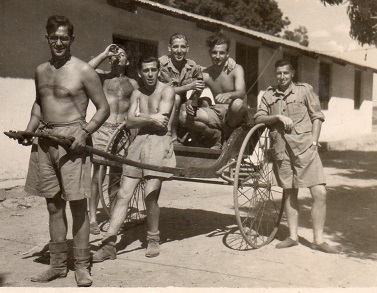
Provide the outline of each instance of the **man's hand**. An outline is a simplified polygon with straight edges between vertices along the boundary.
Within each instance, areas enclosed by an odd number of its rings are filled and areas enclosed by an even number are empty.
[[[228,58],[227,62],[226,60],[226,67],[227,67],[229,71],[231,71],[235,68],[237,64],[235,60],[231,58]]]
[[[284,126],[284,129],[289,132],[292,130],[293,125],[293,121],[289,117],[282,115],[277,115],[278,120],[282,122]]]
[[[169,120],[169,119],[168,115],[164,115],[159,113],[158,113],[150,115],[151,119],[152,118],[155,125],[161,128],[166,128],[168,124]]]
[[[224,93],[222,94],[218,94],[215,98],[216,103],[224,104],[228,104],[232,101],[231,96],[229,93]]]
[[[310,148],[312,148],[310,149],[316,152],[318,152],[318,145],[314,145],[312,144]]]
[[[33,142],[33,137],[31,136],[22,135],[18,133],[17,136],[18,136],[17,140],[19,144],[26,146],[28,146],[32,144]]]
[[[120,54],[119,50],[117,50],[114,52],[113,53],[112,48],[114,48],[114,45],[117,49],[118,47],[118,46],[114,44],[111,44],[105,49],[104,54],[109,58],[111,58],[113,56],[118,56]]]
[[[194,117],[195,116],[195,112],[194,109],[192,105],[192,100],[188,100],[185,104],[186,110],[187,115],[190,116]]]
[[[86,145],[86,140],[88,135],[84,130],[80,130],[75,136],[73,136],[75,140],[73,142],[70,148],[71,151],[78,152],[83,151]]]
[[[190,90],[197,90],[201,91],[205,88],[205,84],[203,80],[196,80],[188,84],[188,86]]]

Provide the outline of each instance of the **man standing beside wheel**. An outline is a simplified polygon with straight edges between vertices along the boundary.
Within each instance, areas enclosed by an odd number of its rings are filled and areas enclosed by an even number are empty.
[[[89,286],[93,283],[89,272],[90,266],[89,224],[87,210],[87,200],[90,196],[90,180],[91,172],[90,155],[84,150],[86,143],[91,143],[90,134],[96,131],[109,115],[109,106],[107,102],[98,76],[91,66],[71,55],[70,48],[74,40],[73,25],[65,16],[52,16],[48,18],[46,28],[47,32],[46,37],[52,56],[51,60],[38,66],[35,73],[36,98],[31,111],[31,116],[26,131],[42,131],[47,134],[69,136],[73,137],[74,141],[70,147],[64,147],[48,139],[38,139],[37,144],[33,144],[25,187],[26,192],[35,195],[45,197],[49,216],[49,224],[50,240],[49,244],[50,260],[50,265],[48,269],[31,279],[34,282],[48,282],[54,279],[66,277],[68,270],[67,264],[68,248],[66,237],[68,232],[66,210],[67,201],[69,202],[72,218],[73,250],[76,282],[78,286]],[[87,108],[90,100],[95,104],[96,112],[89,123],[85,122]],[[26,145],[32,143],[28,137],[19,142]]]
[[[129,55],[123,47],[119,45],[111,44],[104,51],[88,62],[93,68],[97,68],[105,59],[109,59],[111,66],[111,71],[96,70],[101,80],[106,98],[110,106],[110,116],[103,124],[93,135],[93,147],[100,150],[104,150],[111,137],[117,128],[125,119],[130,103],[130,98],[133,91],[139,87],[137,82],[133,79],[128,78],[125,74],[129,61]],[[100,165],[93,161],[93,173],[91,187],[91,197],[89,201],[90,233],[96,235],[100,234],[100,230],[98,225],[96,216],[99,199],[99,192],[98,187]],[[109,172],[113,175],[109,179],[111,183],[108,185],[113,187],[108,193],[116,192],[116,184],[112,184],[115,174],[111,167]],[[92,159],[101,158],[94,154]]]
[[[338,253],[336,249],[324,242],[323,235],[326,213],[326,194],[324,172],[318,152],[321,125],[325,118],[321,110],[318,97],[309,84],[292,82],[295,72],[291,62],[287,60],[280,60],[275,63],[275,72],[278,86],[272,86],[268,88],[262,98],[257,112],[254,117],[256,123],[264,123],[270,127],[270,136],[273,152],[273,166],[278,185],[283,188],[283,192],[285,199],[285,211],[287,215],[290,236],[275,246],[279,248],[286,248],[298,245],[299,241],[298,234],[298,216],[299,212],[298,199],[298,188],[309,188],[313,201],[311,213],[313,226],[313,238],[312,249],[328,253]]]
[[[158,81],[159,69],[160,65],[158,59],[154,57],[144,57],[139,61],[138,70],[139,74],[144,84],[132,93],[130,108],[127,115],[128,127],[133,128],[139,128],[138,133],[128,150],[127,159],[157,166],[175,167],[176,163],[171,135],[168,129],[168,123],[174,104],[175,92],[173,88]],[[159,212],[158,200],[160,193],[162,181],[173,175],[124,165],[122,181],[112,213],[108,229],[103,238],[101,247],[93,256],[93,262],[101,262],[107,259],[116,259],[116,250],[115,246],[118,232],[122,226],[126,216],[128,204],[137,186],[142,178],[146,179],[145,188],[145,199],[147,219],[147,238],[148,244],[146,252],[146,257],[154,257],[160,254],[159,241]]]

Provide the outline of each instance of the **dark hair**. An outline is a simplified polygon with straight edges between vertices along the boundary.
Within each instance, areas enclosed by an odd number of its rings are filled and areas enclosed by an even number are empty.
[[[127,56],[127,60],[131,59],[130,58],[130,50],[128,48],[127,49],[125,45],[121,44],[114,44],[116,45],[125,52],[126,56]]]
[[[209,49],[211,49],[216,45],[226,44],[227,45],[227,49],[229,50],[230,44],[230,40],[222,33],[217,33],[217,34],[209,36],[206,41],[206,44]]]
[[[138,69],[140,70],[142,68],[142,64],[144,63],[148,63],[155,62],[157,63],[157,68],[160,68],[160,62],[158,58],[153,56],[141,56],[138,62]]]
[[[295,70],[294,69],[292,62],[288,59],[281,59],[275,62],[275,69],[279,67],[286,66],[286,65],[290,66],[291,70]]]
[[[54,15],[52,16],[50,16],[47,21],[46,28],[47,34],[49,34],[53,33],[57,31],[59,27],[63,26],[68,28],[68,32],[70,37],[72,37],[74,32],[74,28],[72,24],[68,18],[64,16]]]
[[[184,34],[178,33],[173,34],[170,38],[169,43],[171,45],[173,41],[173,40],[178,39],[184,39],[188,44],[188,40],[187,38]]]

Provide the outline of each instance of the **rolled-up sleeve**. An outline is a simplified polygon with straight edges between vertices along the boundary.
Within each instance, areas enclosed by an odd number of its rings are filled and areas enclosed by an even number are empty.
[[[323,122],[325,121],[325,117],[321,110],[321,108],[318,96],[315,93],[312,87],[312,86],[307,84],[305,87],[306,106],[307,106],[309,116],[312,122],[317,119],[321,120]]]
[[[255,115],[254,114],[254,119],[261,116],[269,115],[270,111],[268,104],[266,100],[265,96],[262,96],[260,103],[258,107],[258,109]]]

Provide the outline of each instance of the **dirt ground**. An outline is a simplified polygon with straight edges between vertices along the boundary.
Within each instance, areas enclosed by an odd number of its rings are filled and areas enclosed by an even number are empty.
[[[277,238],[270,244],[259,249],[237,250],[232,232],[236,224],[231,186],[175,181],[165,183],[160,200],[161,212],[160,228],[162,237],[161,254],[155,258],[145,258],[145,225],[140,225],[126,231],[119,237],[117,260],[94,264],[92,271],[94,281],[93,288],[111,288],[165,288],[169,287],[192,288],[284,288],[352,288],[357,287],[368,288],[377,287],[377,181],[377,151],[328,151],[321,155],[328,181],[328,212],[325,235],[328,242],[342,249],[344,253],[337,255],[329,255],[309,249],[312,239],[310,213],[311,200],[308,191],[300,190],[300,245],[286,250],[275,249],[275,243],[287,236],[287,224],[282,222]],[[26,196],[21,185],[16,187],[0,189],[0,221],[2,225],[0,239],[0,283],[4,287],[32,289],[76,287],[73,270],[65,278],[44,284],[30,283],[30,277],[46,268],[48,261],[48,252],[23,254],[37,245],[41,248],[48,240],[48,217],[43,199]],[[97,251],[101,236],[91,236],[92,251]],[[105,214],[99,208],[99,219],[106,220]],[[71,234],[68,242],[72,246]]]

